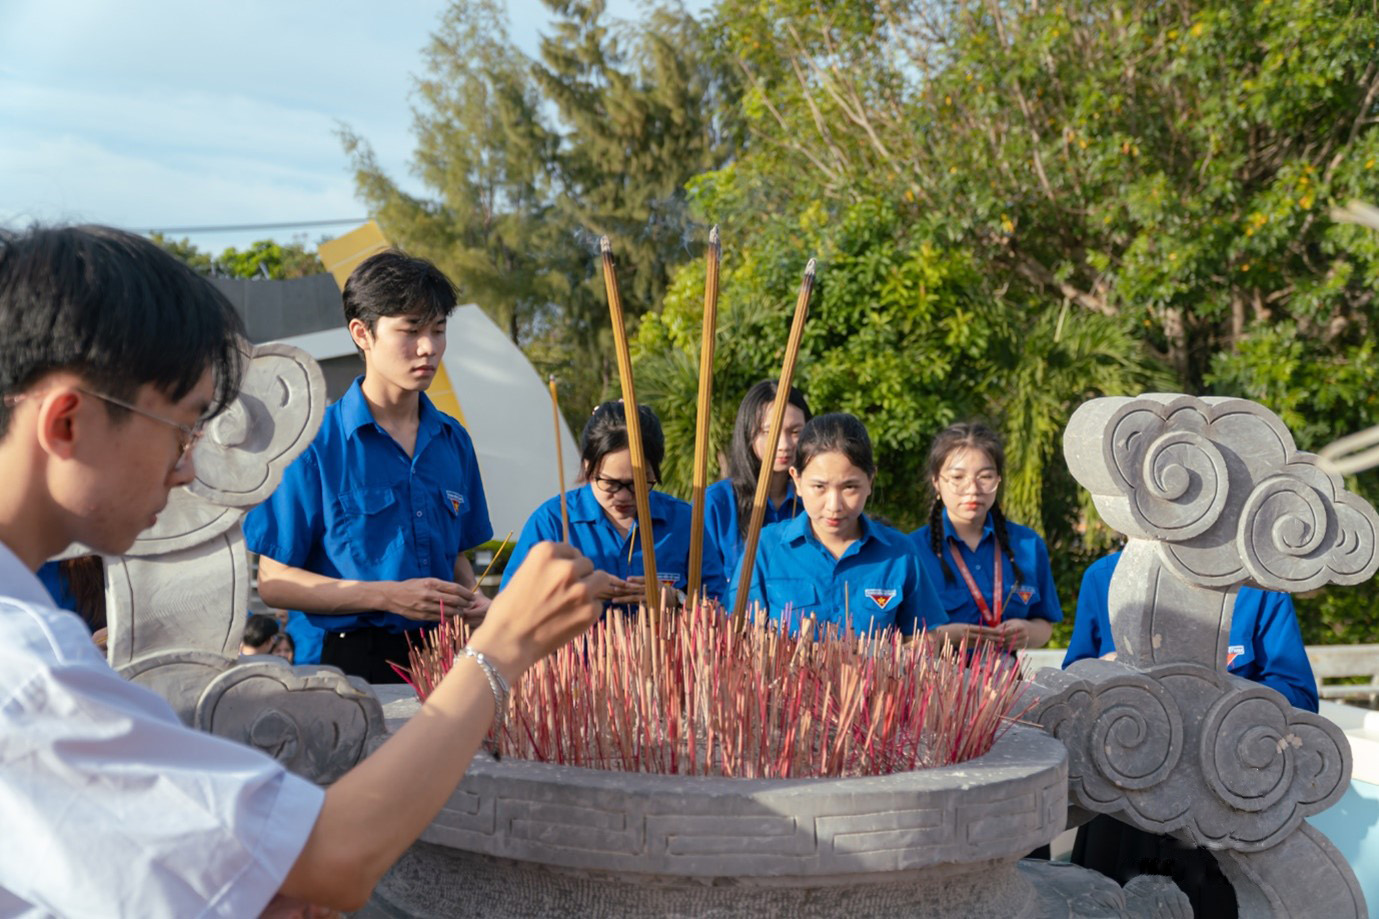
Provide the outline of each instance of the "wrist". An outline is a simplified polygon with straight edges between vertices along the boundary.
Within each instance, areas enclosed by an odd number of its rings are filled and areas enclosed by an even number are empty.
[[[509,685],[515,685],[529,665],[521,649],[519,642],[502,636],[499,629],[492,627],[485,621],[473,634],[467,646],[484,655]]]

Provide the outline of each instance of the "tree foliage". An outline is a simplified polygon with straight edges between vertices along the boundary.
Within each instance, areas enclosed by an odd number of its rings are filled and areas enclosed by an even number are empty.
[[[205,275],[252,279],[256,278],[279,280],[298,278],[326,272],[316,253],[300,240],[284,244],[271,240],[259,240],[242,251],[232,247],[225,248],[218,257],[202,251],[187,239],[173,240],[155,232],[151,238],[155,243],[200,273]]]
[[[745,327],[749,342],[726,352],[754,369],[718,389],[724,403],[743,391],[741,377],[774,376],[792,284],[779,265],[821,257],[820,283],[799,373],[816,408],[854,410],[868,422],[882,458],[877,510],[908,526],[928,508],[918,470],[926,440],[948,420],[984,414],[1006,433],[1010,466],[1003,499],[1011,516],[1039,527],[1051,543],[1064,599],[1074,596],[1081,568],[1112,541],[1061,464],[1061,431],[1072,409],[1088,396],[1163,389],[1254,398],[1282,414],[1305,450],[1378,420],[1371,381],[1376,240],[1326,219],[1328,206],[1354,197],[1379,199],[1378,19],[1372,2],[1177,0],[1081,0],[1053,5],[985,0],[883,0],[832,5],[783,0],[721,0],[711,14],[709,56],[739,84],[740,103],[730,115],[746,143],[733,163],[691,182],[697,214],[721,223],[733,267],[725,273],[724,295],[776,318]],[[644,330],[641,370],[660,380],[693,354],[693,298],[670,296],[664,316]],[[1362,634],[1359,593],[1336,591],[1302,603],[1310,640]],[[673,414],[690,393],[684,381],[665,400]]]
[[[654,10],[636,30],[626,30],[607,16],[602,1],[546,0],[555,17],[553,34],[543,40],[538,60],[529,59],[508,39],[505,9],[494,0],[456,0],[447,10],[426,52],[426,75],[418,82],[416,171],[426,188],[425,196],[407,195],[378,166],[366,142],[346,129],[342,137],[354,160],[359,191],[392,240],[440,264],[462,292],[492,314],[541,369],[558,373],[571,422],[579,423],[595,401],[612,391],[612,345],[596,248],[598,236],[609,235],[618,254],[619,280],[631,318],[660,303],[672,267],[700,250],[687,229],[684,184],[691,176],[719,164],[725,152],[712,121],[714,86],[694,50],[700,43],[697,23],[680,10]]]

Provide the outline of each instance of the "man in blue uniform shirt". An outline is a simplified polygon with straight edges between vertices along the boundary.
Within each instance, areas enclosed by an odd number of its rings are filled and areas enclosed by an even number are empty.
[[[345,284],[343,304],[349,332],[364,358],[365,374],[327,411],[313,445],[289,467],[278,490],[245,520],[247,546],[260,554],[258,592],[267,605],[305,612],[325,633],[320,661],[375,683],[399,681],[388,662],[407,662],[407,635],[438,621],[442,613],[480,618],[488,606],[464,552],[492,538],[479,469],[470,438],[458,422],[437,410],[425,395],[446,349],[445,325],[457,302],[452,284],[430,263],[392,250],[371,257],[358,266]]]
[[[1273,688],[1286,697],[1295,707],[1315,712],[1319,709],[1315,677],[1308,660],[1290,594],[1242,586],[1236,597],[1228,639],[1227,668],[1232,674]],[[1121,553],[1117,552],[1096,561],[1086,569],[1079,594],[1074,630],[1063,664],[1064,669],[1077,660],[1105,656],[1115,651],[1109,620],[1108,601],[1110,582]]]

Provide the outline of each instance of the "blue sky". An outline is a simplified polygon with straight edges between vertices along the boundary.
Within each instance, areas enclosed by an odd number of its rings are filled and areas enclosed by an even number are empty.
[[[371,143],[383,167],[410,190],[420,190],[409,174],[412,85],[422,66],[420,53],[446,4],[437,0],[394,0],[384,3],[349,0],[239,0],[235,3],[158,0],[0,0],[0,224],[17,228],[34,221],[97,222],[133,228],[272,223],[362,217],[366,210],[354,197],[349,164],[333,131],[345,123]],[[347,230],[343,227],[185,235],[210,252],[264,238],[290,239],[304,232],[310,241]],[[538,0],[509,0],[513,39],[531,54],[548,19]],[[635,6],[624,0],[609,7],[633,16]]]

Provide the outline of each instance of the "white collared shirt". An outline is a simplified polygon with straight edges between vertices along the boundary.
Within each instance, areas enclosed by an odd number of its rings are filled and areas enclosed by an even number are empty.
[[[0,916],[132,917],[257,916],[276,892],[301,851],[319,813],[325,792],[256,750],[183,726],[163,697],[119,677],[98,653],[83,622],[75,614],[56,609],[40,581],[0,542]]]

